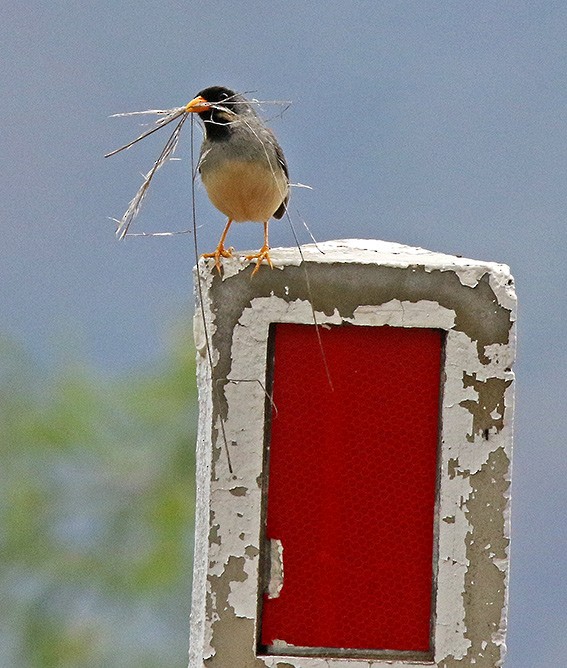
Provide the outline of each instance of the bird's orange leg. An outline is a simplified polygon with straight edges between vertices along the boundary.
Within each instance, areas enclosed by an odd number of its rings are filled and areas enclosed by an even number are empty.
[[[224,245],[229,229],[233,221],[229,219],[223,231],[217,247],[213,253],[205,253],[200,257],[207,258],[215,258],[215,266],[219,274],[221,274],[221,257],[229,258],[233,256],[233,248],[231,247],[227,249]]]
[[[269,267],[273,269],[273,264],[269,254],[268,231],[268,225],[269,221],[266,221],[263,223],[264,227],[264,243],[262,247],[258,253],[247,256],[246,255],[246,259],[249,260],[256,259],[256,266],[252,273],[253,277],[259,270],[261,264],[265,259]]]

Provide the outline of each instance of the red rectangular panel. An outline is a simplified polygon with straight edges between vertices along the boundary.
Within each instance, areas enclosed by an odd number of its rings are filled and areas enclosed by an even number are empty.
[[[434,522],[440,402],[440,381],[443,332],[432,329],[345,326],[319,329],[334,389],[329,386],[315,329],[308,325],[280,324],[275,326],[272,417],[269,450],[269,472],[266,539],[279,539],[283,546],[283,587],[278,598],[263,598],[261,640],[264,651],[278,639],[294,646],[310,647],[431,652],[430,630],[432,603]]]

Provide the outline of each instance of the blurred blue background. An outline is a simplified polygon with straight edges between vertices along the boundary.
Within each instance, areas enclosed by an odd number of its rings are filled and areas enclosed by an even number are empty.
[[[567,100],[567,4],[555,1],[496,3],[485,0],[455,2],[229,2],[218,0],[202,3],[129,1],[93,2],[5,3],[0,12],[1,154],[0,334],[21,343],[47,375],[70,354],[84,358],[102,376],[129,375],[157,362],[165,353],[168,327],[187,318],[192,308],[192,237],[115,239],[111,216],[119,218],[166,140],[167,129],[109,160],[101,156],[141,132],[140,118],[110,119],[110,113],[185,105],[202,87],[218,84],[249,92],[260,100],[291,100],[294,104],[281,116],[279,106],[265,105],[263,111],[285,150],[293,180],[312,185],[313,191],[295,190],[290,210],[303,243],[309,241],[298,219],[301,214],[317,239],[373,237],[510,265],[517,281],[520,311],[514,486],[512,571],[507,668],[564,666],[567,647],[565,482],[566,366],[565,328],[567,268],[565,248]],[[187,123],[176,160],[157,174],[146,204],[132,231],[180,230],[190,227],[189,127]],[[196,200],[201,250],[213,250],[225,222],[199,187]],[[261,226],[250,224],[233,227],[229,242],[239,249],[260,247]],[[271,225],[273,246],[294,244],[286,220]]]

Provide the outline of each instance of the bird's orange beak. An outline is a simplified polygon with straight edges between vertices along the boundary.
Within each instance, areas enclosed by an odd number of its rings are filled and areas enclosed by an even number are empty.
[[[198,96],[193,99],[186,105],[185,110],[188,113],[199,113],[207,111],[211,108],[210,104],[202,96]]]

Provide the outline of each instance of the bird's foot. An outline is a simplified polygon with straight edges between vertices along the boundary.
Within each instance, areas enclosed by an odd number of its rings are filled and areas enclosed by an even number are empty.
[[[256,266],[252,273],[252,277],[258,272],[261,265],[264,260],[266,261],[269,266],[273,269],[273,264],[269,254],[270,246],[264,245],[259,251],[258,253],[246,256],[246,260],[256,260]]]
[[[215,262],[214,263],[219,275],[221,274],[221,257],[228,258],[233,257],[234,248],[225,248],[221,242],[213,253],[205,253],[200,256],[206,258],[214,258]]]

